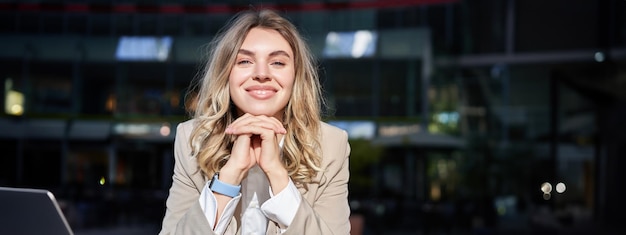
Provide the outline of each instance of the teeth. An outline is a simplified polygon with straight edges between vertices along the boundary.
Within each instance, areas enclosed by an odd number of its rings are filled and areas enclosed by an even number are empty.
[[[264,95],[269,93],[269,91],[265,90],[255,90],[254,93],[260,95]]]

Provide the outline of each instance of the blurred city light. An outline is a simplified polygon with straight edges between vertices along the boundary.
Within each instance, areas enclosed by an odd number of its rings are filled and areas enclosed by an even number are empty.
[[[24,110],[24,95],[20,92],[19,92],[11,90],[6,93],[5,107],[5,113],[12,115],[19,116],[23,114]]]
[[[169,56],[173,42],[173,38],[168,36],[161,37],[139,36],[121,36],[119,40],[116,52],[116,59],[123,61],[166,61],[169,57]]]
[[[549,182],[544,182],[541,186],[541,190],[543,193],[543,199],[545,200],[549,200],[551,198],[552,186]]]
[[[552,185],[548,182],[544,182],[541,186],[541,191],[546,194],[551,193],[552,189]]]
[[[171,129],[169,123],[165,123],[161,126],[160,130],[160,134],[165,137],[170,135],[171,131]]]
[[[13,90],[13,81],[11,78],[7,78],[4,85],[5,97],[5,113],[10,115],[19,116],[23,115],[24,109],[24,105],[25,99],[23,93]]]
[[[359,30],[358,31],[342,32],[329,32],[326,37],[324,50],[323,53],[324,57],[329,58],[352,58],[373,57],[376,51],[376,44],[378,36],[377,31]]]
[[[556,192],[559,193],[563,193],[566,189],[566,187],[564,183],[560,182],[556,185]]]
[[[546,200],[550,200],[551,196],[552,195],[548,193],[544,193],[543,195],[543,199]]]
[[[605,60],[605,56],[603,52],[596,52],[594,55],[594,57],[595,61],[599,62],[603,62]]]

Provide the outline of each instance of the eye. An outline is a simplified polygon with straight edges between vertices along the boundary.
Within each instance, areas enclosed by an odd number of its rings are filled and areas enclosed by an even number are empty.
[[[237,61],[237,64],[240,65],[250,64],[253,63],[249,60],[243,59],[245,60],[241,60]]]
[[[280,61],[276,61],[271,63],[273,65],[283,66],[286,64]]]

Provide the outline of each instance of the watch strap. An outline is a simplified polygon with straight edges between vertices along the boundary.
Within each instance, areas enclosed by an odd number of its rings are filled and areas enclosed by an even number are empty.
[[[215,173],[209,185],[209,187],[213,192],[228,196],[233,198],[239,195],[241,187],[241,185],[233,185],[219,181],[218,177],[220,173]]]

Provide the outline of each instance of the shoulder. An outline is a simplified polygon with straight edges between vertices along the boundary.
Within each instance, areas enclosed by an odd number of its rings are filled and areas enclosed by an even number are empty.
[[[175,137],[174,142],[175,148],[181,150],[184,155],[182,154],[179,156],[188,156],[191,152],[191,148],[189,143],[193,129],[195,125],[195,123],[194,119],[191,119],[178,123],[175,129]]]
[[[188,137],[189,137],[194,127],[196,122],[195,119],[190,119],[181,122],[177,124],[176,130],[176,134],[177,138]]]
[[[340,128],[324,122],[322,122],[320,127],[321,131],[320,143],[322,152],[321,155],[321,163],[320,167],[324,170],[316,176],[316,180],[319,184],[309,186],[318,187],[328,187],[330,182],[330,181],[341,180],[346,180],[349,176],[348,169],[350,152],[351,150],[347,131]]]
[[[348,135],[346,131],[342,129],[332,125],[326,122],[321,122],[321,130],[322,138],[330,136],[343,137],[345,137],[347,141],[347,134]]]
[[[189,130],[192,129],[195,124],[195,119],[190,119],[183,121],[178,124],[177,129]]]
[[[333,158],[341,159],[346,157],[349,153],[350,149],[348,138],[348,133],[342,129],[322,121],[321,126],[321,132],[320,143],[322,148],[323,156],[324,160],[329,160]]]

